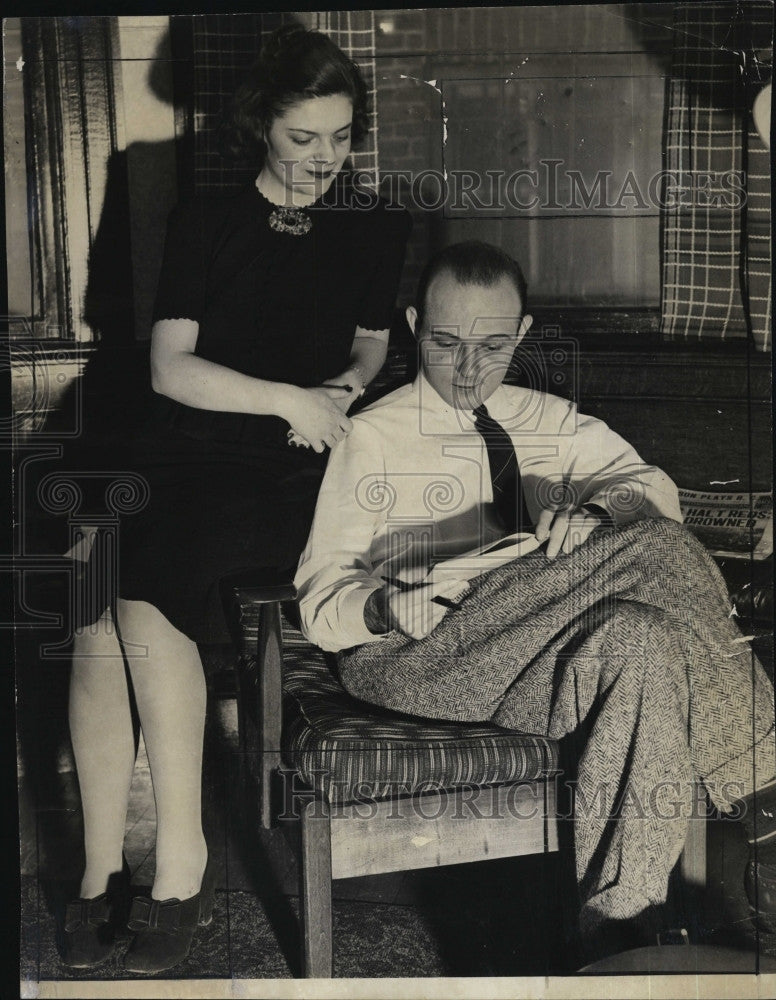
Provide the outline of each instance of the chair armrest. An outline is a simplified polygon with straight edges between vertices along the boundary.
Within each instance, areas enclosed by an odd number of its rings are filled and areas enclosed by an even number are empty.
[[[240,586],[234,588],[234,596],[241,609],[247,613],[251,606],[279,602],[292,601],[296,599],[296,591],[293,585],[289,584]]]
[[[283,574],[272,568],[258,568],[231,575],[220,582],[222,595],[235,595],[240,602],[246,606],[253,603],[267,603],[278,601],[295,600],[296,591],[293,585],[293,577],[287,573]]]
[[[244,655],[255,654],[263,609],[266,605],[292,601],[296,598],[296,591],[291,580],[272,570],[258,569],[253,572],[246,572],[223,579],[219,585],[224,611],[232,638],[239,651]]]

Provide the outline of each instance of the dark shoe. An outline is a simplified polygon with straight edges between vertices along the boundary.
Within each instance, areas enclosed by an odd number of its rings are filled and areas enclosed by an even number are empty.
[[[158,973],[174,967],[187,958],[197,926],[208,925],[212,920],[215,883],[215,868],[209,858],[199,893],[183,901],[175,898],[160,901],[138,896],[133,902],[128,925],[135,935],[124,957],[124,969],[130,973],[149,974]]]
[[[585,971],[587,967],[621,953],[647,947],[654,947],[659,944],[688,943],[687,932],[681,930],[669,931],[671,914],[667,910],[664,904],[651,904],[632,918],[624,919],[605,918],[591,931],[581,937],[582,955],[585,968],[579,971]]]
[[[62,961],[68,967],[78,969],[92,968],[106,961],[113,953],[117,929],[126,921],[130,894],[130,871],[125,858],[122,870],[110,875],[106,891],[95,898],[79,898],[67,903],[62,939]]]
[[[593,933],[583,939],[581,943],[581,967],[578,971],[585,972],[587,967],[612,956],[651,944],[655,944],[654,940],[650,941],[643,929],[633,920],[612,920],[603,921]]]
[[[750,859],[746,867],[744,875],[744,886],[751,909],[768,929],[776,930],[776,865],[756,860],[750,855]]]

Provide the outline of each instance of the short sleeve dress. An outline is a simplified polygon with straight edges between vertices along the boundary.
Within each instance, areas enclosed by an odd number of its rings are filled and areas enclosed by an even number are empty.
[[[390,327],[410,224],[407,211],[353,185],[347,175],[339,176],[324,196],[305,210],[313,225],[302,235],[273,230],[268,218],[275,208],[251,185],[234,195],[198,199],[177,207],[171,215],[153,319],[187,318],[199,324],[196,355],[254,377],[312,388],[346,369],[357,325],[373,331]],[[123,598],[151,602],[182,632],[198,643],[225,641],[227,636],[218,590],[221,578],[258,567],[292,571],[306,540],[327,455],[288,445],[288,424],[282,418],[196,409],[156,394],[142,432],[132,443],[132,466],[144,476],[149,487],[146,507],[122,520],[119,539],[118,594]]]

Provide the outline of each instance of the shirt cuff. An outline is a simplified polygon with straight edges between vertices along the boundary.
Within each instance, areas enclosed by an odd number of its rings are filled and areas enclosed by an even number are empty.
[[[331,643],[326,643],[322,635],[316,642],[323,648],[335,652],[369,643],[382,641],[391,633],[375,634],[368,629],[364,617],[365,605],[371,593],[382,588],[376,581],[374,586],[359,586],[341,594],[336,603],[335,619],[330,630]]]

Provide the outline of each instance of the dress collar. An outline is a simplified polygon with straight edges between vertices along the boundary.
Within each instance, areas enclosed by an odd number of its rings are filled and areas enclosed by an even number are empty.
[[[304,213],[316,213],[321,210],[336,208],[352,208],[354,204],[361,210],[372,207],[379,201],[379,196],[369,189],[354,185],[352,170],[344,168],[335,178],[327,190],[313,202],[305,206],[300,206],[295,210]],[[258,188],[254,179],[250,185],[258,202],[266,214],[280,207],[267,199]]]

